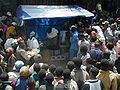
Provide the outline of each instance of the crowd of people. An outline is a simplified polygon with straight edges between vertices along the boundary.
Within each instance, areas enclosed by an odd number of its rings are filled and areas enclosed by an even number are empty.
[[[120,53],[120,20],[119,18],[115,19],[109,15],[108,14],[104,16],[104,15],[99,16],[99,20],[97,17],[97,13],[94,19],[93,17],[92,24],[88,22],[88,20],[83,21],[82,18],[74,24],[72,23],[69,28],[69,37],[70,43],[69,60],[65,67],[58,66],[53,64],[51,66],[47,63],[42,63],[44,62],[39,50],[40,49],[39,42],[36,38],[35,36],[35,32],[32,31],[30,34],[30,38],[26,41],[25,33],[21,34],[21,32],[18,28],[18,22],[17,18],[13,16],[10,12],[8,12],[3,16],[2,14],[0,17],[0,90],[119,90],[120,88]],[[58,30],[56,34],[57,36]]]

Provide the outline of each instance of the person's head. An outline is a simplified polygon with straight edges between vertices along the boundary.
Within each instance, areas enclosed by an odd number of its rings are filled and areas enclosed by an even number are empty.
[[[12,55],[14,51],[15,50],[11,47],[8,47],[6,50],[6,55]]]
[[[115,30],[115,24],[111,24],[110,26],[111,30]]]
[[[86,55],[88,50],[87,46],[84,45],[80,47],[80,52],[82,55]]]
[[[8,19],[6,20],[5,21],[5,25],[10,26],[10,20]]]
[[[59,67],[56,68],[55,72],[55,76],[58,77],[62,77],[63,73],[63,68],[59,66]]]
[[[77,31],[77,27],[74,25],[72,25],[70,29],[72,31],[70,32],[74,32]]]
[[[52,28],[48,28],[47,31],[47,33],[51,33],[52,32]]]
[[[28,78],[26,81],[27,87],[28,85],[29,90],[35,90],[35,87],[36,83],[34,79],[32,78]]]
[[[120,40],[120,32],[118,35],[118,40]]]
[[[33,67],[34,71],[38,74],[40,70],[40,66],[39,63],[35,63]]]
[[[56,65],[52,64],[49,66],[49,70],[54,76],[54,72],[56,68]]]
[[[67,65],[66,66],[71,72],[73,70],[75,66],[73,61],[68,61]]]
[[[78,36],[79,40],[84,40],[85,38],[84,34],[83,33],[79,33]]]
[[[19,60],[15,62],[13,69],[14,71],[19,72],[22,66],[23,67],[24,66],[24,62],[20,60]]]
[[[113,43],[108,43],[107,46],[108,50],[112,50],[114,47]]]
[[[29,68],[27,66],[23,66],[23,68],[22,66],[19,72],[20,77],[23,77],[28,78],[28,77],[30,73]]]
[[[34,57],[35,64],[36,63],[41,63],[43,60],[41,55],[40,54],[36,54]]]
[[[33,30],[30,34],[30,38],[35,37],[36,34]]]
[[[67,82],[66,80],[70,80],[71,78],[70,74],[71,76],[71,71],[69,69],[65,69],[63,72],[64,81]]]
[[[47,71],[49,67],[49,65],[45,63],[44,63],[41,68],[46,70]]]
[[[10,38],[14,38],[14,33],[10,33]]]
[[[97,38],[96,36],[92,36],[91,38],[91,42],[94,42],[98,39]]]
[[[103,55],[103,59],[110,59],[110,52],[108,51],[104,51]]]
[[[116,46],[118,41],[118,37],[113,37],[111,41],[112,41],[113,45]]]
[[[86,65],[86,70],[89,74],[90,69],[94,66],[93,65],[89,65],[87,67]]]
[[[109,65],[108,70],[113,71],[114,63],[113,61],[109,61]]]
[[[98,34],[94,31],[91,31],[91,35],[92,37],[96,37],[97,35]]]
[[[9,81],[13,81],[14,79],[18,77],[15,73],[16,72],[8,72],[9,80]]]
[[[99,72],[99,69],[95,67],[91,67],[90,72],[89,70],[89,75],[91,79],[94,78],[95,79]]]
[[[39,78],[39,80],[40,82],[45,79],[46,75],[46,70],[45,69],[41,69],[38,74]]]
[[[46,75],[46,80],[48,84],[52,84],[52,83],[54,79],[54,75],[52,73],[48,73],[47,77]]]
[[[95,48],[99,48],[98,49],[100,48],[100,44],[99,43],[95,43]]]
[[[104,27],[104,29],[107,29],[110,23],[107,21],[106,21],[102,22],[102,23]]]
[[[87,58],[86,61],[85,65],[88,66],[88,65],[92,65],[93,63],[93,59],[91,58]]]
[[[75,57],[74,56],[73,61],[75,65],[75,68],[77,69],[81,69],[80,68],[82,64],[82,62],[81,58]]]
[[[102,59],[101,62],[101,70],[106,71],[108,71],[109,63],[110,62],[106,59]]]
[[[2,72],[2,74],[0,76],[1,81],[8,81],[9,77],[7,73],[6,72]]]
[[[18,43],[20,48],[25,49],[26,47],[24,40],[20,40]]]

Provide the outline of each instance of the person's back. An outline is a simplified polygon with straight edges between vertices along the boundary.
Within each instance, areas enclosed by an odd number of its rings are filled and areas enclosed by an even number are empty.
[[[116,74],[111,71],[108,71],[109,63],[109,61],[107,59],[103,59],[101,62],[101,70],[100,70],[98,75],[97,76],[98,79],[101,80],[104,85],[105,90],[109,90],[109,89],[113,90],[117,90],[117,78]]]
[[[95,48],[90,50],[89,53],[92,59],[93,59],[97,62],[100,62],[103,57],[103,53],[100,49],[100,47],[99,43],[96,43],[95,46]]]
[[[17,78],[17,79],[15,87],[15,90],[26,90],[27,88],[26,82],[27,78],[21,77]]]
[[[72,79],[76,81],[78,85],[79,88],[79,90],[84,83],[86,79],[87,81],[89,78],[89,76],[87,72],[81,69],[80,69],[82,62],[82,60],[80,59],[75,57],[74,59],[73,57],[73,61],[75,65],[75,67],[71,73],[71,75]]]
[[[95,67],[91,67],[89,72],[90,78],[90,79],[85,81],[84,85],[82,86],[82,90],[103,90],[104,88],[104,87],[101,81],[97,79],[96,78],[97,74],[98,76],[99,70]]]
[[[28,77],[30,72],[29,73],[29,68],[25,66],[23,66],[20,70],[19,75],[20,73],[20,77],[16,78],[14,88],[16,90],[26,90],[27,88],[26,82],[27,78]]]
[[[29,78],[26,80],[27,88],[28,86],[27,90],[35,90],[35,80],[31,78]]]
[[[80,87],[84,84],[85,80],[88,80],[89,78],[89,76],[87,72],[81,69],[77,70],[79,69],[74,69],[71,73],[72,79],[76,81],[78,85],[78,87]]]
[[[76,82],[76,80],[75,82],[72,78],[71,80],[71,71],[69,69],[65,69],[63,72],[64,82],[64,86],[66,89],[64,90],[68,89],[66,90],[78,90],[78,86]]]
[[[55,75],[54,80],[52,83],[54,85],[54,89],[56,90],[56,88],[58,85],[59,84],[64,84],[63,77],[62,76],[63,72],[63,68],[61,67],[57,67],[55,71]]]
[[[48,74],[46,78],[47,83],[46,86],[46,90],[54,90],[54,85],[52,85],[52,83],[54,79],[54,75],[52,73],[48,73]]]

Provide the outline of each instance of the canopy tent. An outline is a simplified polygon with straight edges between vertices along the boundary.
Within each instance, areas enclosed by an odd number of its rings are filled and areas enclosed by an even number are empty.
[[[53,27],[59,29],[57,30],[62,30],[61,25],[63,25],[64,22],[69,18],[80,16],[83,17],[92,17],[95,15],[90,12],[82,8],[75,5],[69,5],[71,6],[64,5],[66,6],[61,6],[45,5],[20,5],[17,9],[17,15],[19,19],[24,20],[27,27],[27,34],[28,36],[31,31],[35,31],[37,34],[40,40],[45,40],[46,38],[46,30],[49,28]]]
[[[24,20],[28,19],[39,18],[53,18],[66,17],[64,18],[68,17],[66,18],[71,17],[81,16],[84,17],[91,17],[95,15],[90,12],[82,8],[75,5],[65,6],[56,6],[40,5],[22,5],[18,7],[17,12],[18,17]]]

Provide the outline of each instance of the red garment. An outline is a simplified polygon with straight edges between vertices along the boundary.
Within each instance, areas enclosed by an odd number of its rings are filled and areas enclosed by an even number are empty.
[[[3,30],[4,33],[6,33],[6,32],[9,27],[10,26],[4,25]]]

